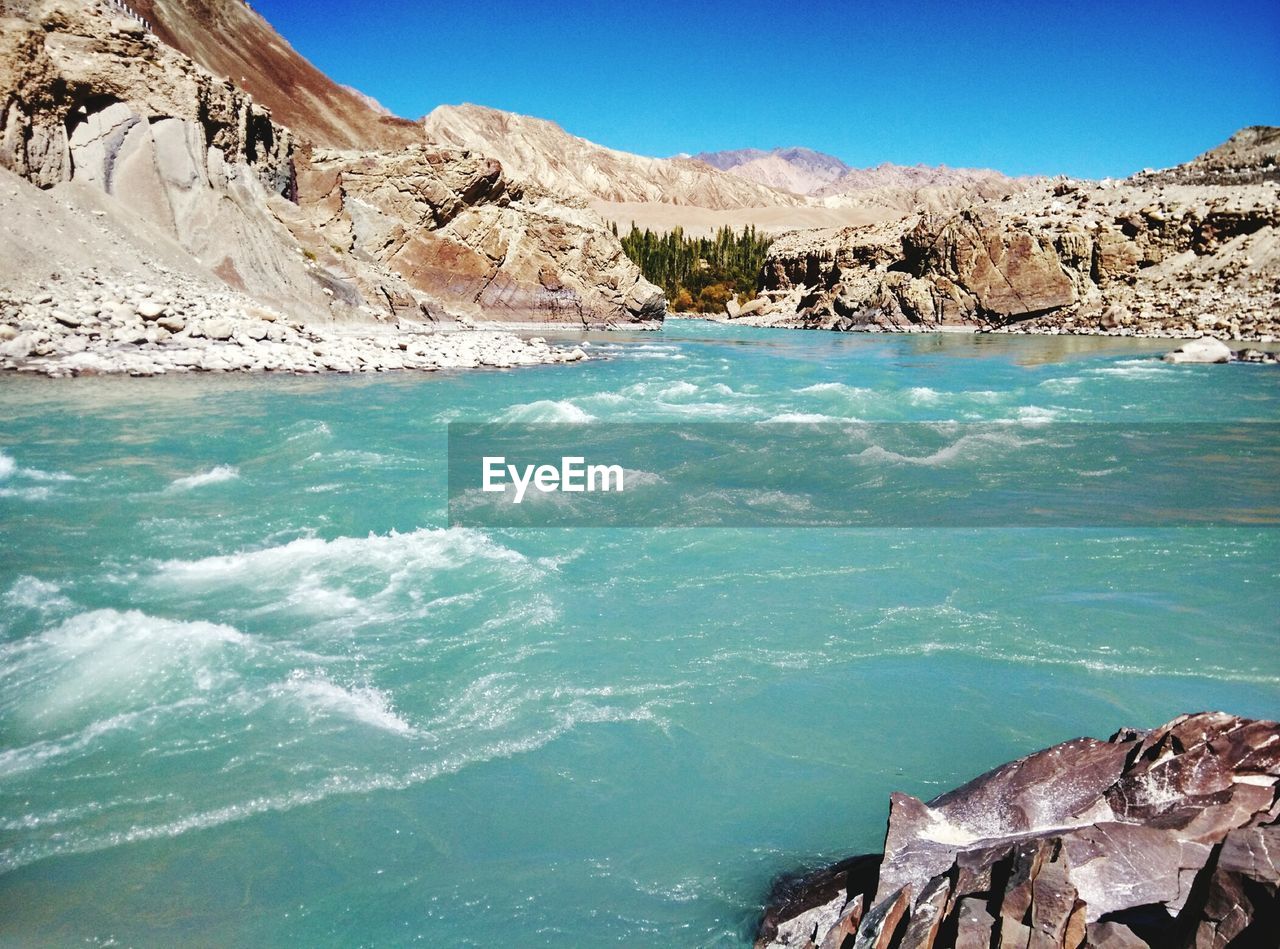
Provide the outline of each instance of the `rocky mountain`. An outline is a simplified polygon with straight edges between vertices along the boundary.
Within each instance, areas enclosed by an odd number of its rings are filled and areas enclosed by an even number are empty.
[[[942,206],[959,206],[959,201],[997,198],[1021,189],[1027,182],[992,170],[920,165],[908,166],[885,163],[869,168],[852,168],[838,158],[805,148],[779,148],[768,151],[749,149],[701,153],[692,157],[731,174],[772,188],[818,199],[820,205],[832,208],[861,206],[870,208],[878,205],[890,211],[900,209],[902,213]]]
[[[293,49],[251,5],[233,0],[129,0],[129,6],[145,19],[156,36],[215,75],[227,79],[270,111],[274,121],[290,129],[299,139],[327,146],[349,148],[394,148],[422,141],[418,123],[394,117],[360,92],[334,82]]]
[[[1209,331],[1238,338],[1267,340],[1280,334],[1280,186],[1273,176],[1279,150],[1275,129],[1248,129],[1221,148],[1174,170],[1142,174],[1122,182],[1055,181],[1034,183],[1018,192],[945,212],[926,210],[897,220],[838,230],[793,232],[774,243],[762,277],[764,293],[735,314],[754,323],[832,329],[925,329],[951,326],[1022,331],[1186,335]]]
[[[1280,930],[1280,724],[1214,713],[1183,716],[1153,730],[1122,729],[1106,741],[1079,738],[1013,761],[927,803],[903,794],[892,794],[884,854],[857,857],[777,886],[761,924],[757,946],[838,949],[1023,946],[1045,949],[1270,946]]]
[[[698,153],[693,158],[739,177],[776,189],[802,195],[814,195],[852,171],[841,159],[806,148],[775,148],[768,151],[751,148],[726,151]]]
[[[316,72],[238,0],[159,0],[141,13],[110,3],[6,0],[0,55],[0,168],[13,175],[11,212],[0,232],[2,285],[20,298],[22,289],[58,287],[50,278],[94,267],[113,284],[129,285],[160,269],[213,288],[229,288],[245,297],[244,309],[263,304],[296,321],[408,320],[431,325],[442,321],[652,323],[664,314],[663,294],[643,279],[606,226],[581,200],[557,198],[510,175],[496,162],[469,153],[407,144],[406,126]],[[53,189],[61,197],[60,220],[73,229],[74,241],[40,227],[52,211],[31,189]],[[290,130],[243,88],[257,88],[302,131]],[[193,54],[186,55],[161,38],[162,33]]]
[[[987,169],[952,168],[945,165],[931,166],[921,164],[910,166],[882,163],[870,168],[848,169],[843,175],[815,192],[818,197],[828,198],[872,190],[891,191],[915,191],[966,187],[983,197],[998,197],[1017,189],[1018,181],[1002,173]]]
[[[1168,170],[1144,172],[1134,176],[1133,181],[1149,184],[1216,185],[1259,184],[1280,181],[1280,128],[1267,126],[1251,126],[1238,131],[1226,142],[1188,162]]]
[[[554,122],[469,104],[437,107],[424,120],[426,140],[442,147],[473,150],[498,160],[507,172],[527,180],[548,191],[608,202],[630,202],[693,206],[712,210],[800,205],[802,199],[726,173],[693,158],[651,158],[607,148],[568,133]]]

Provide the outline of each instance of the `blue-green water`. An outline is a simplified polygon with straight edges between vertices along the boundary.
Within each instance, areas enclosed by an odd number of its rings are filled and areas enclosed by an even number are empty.
[[[843,336],[675,323],[659,335],[594,337],[602,362],[510,372],[431,376],[0,380],[0,943],[252,944],[745,946],[770,880],[779,873],[881,845],[889,791],[932,796],[1000,762],[1059,740],[1211,707],[1253,716],[1280,716],[1279,533],[1270,529],[1050,530],[445,530],[445,423],[463,419],[764,421],[770,419],[1156,421],[1280,420],[1280,373],[1263,366],[1163,366],[1144,343],[1054,338]]]

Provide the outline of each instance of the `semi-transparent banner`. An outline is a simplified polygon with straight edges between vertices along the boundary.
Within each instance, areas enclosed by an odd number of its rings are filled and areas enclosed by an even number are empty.
[[[1280,523],[1280,424],[1226,424],[782,423],[596,423],[574,424],[450,424],[449,429],[449,520],[454,526],[775,527],[1089,527],[1274,526]]]

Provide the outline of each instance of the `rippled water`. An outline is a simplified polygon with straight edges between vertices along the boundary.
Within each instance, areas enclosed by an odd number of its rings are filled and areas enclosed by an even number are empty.
[[[1051,338],[828,335],[676,323],[659,335],[591,337],[602,362],[504,373],[356,378],[0,379],[0,941],[20,943],[570,945],[746,945],[769,880],[779,872],[880,845],[890,790],[932,796],[997,763],[1058,740],[1208,707],[1275,718],[1280,698],[1276,596],[1280,533],[1268,529],[1014,530],[445,530],[445,424],[452,420],[831,420],[1280,421],[1280,374],[1264,366],[1170,367],[1150,358],[1159,343]]]

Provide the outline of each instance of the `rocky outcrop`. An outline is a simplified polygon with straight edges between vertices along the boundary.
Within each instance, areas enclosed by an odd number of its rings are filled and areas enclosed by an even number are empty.
[[[1186,715],[1149,732],[1125,728],[1107,740],[1075,739],[1007,764],[925,804],[909,795],[893,794],[884,855],[854,859],[778,886],[762,919],[757,946],[819,947],[823,949],[933,947],[1206,947],[1272,945],[1280,926],[1280,725],[1217,713]]]
[[[573,200],[562,202],[511,179],[496,163],[457,151],[430,150],[401,142],[403,130],[361,97],[322,78],[237,0],[159,0],[145,8],[156,29],[219,65],[238,64],[277,101],[288,98],[290,111],[315,107],[307,131],[341,141],[385,141],[384,150],[326,154],[318,171],[309,149],[233,82],[216,77],[114,7],[60,0],[25,3],[22,17],[7,20],[0,44],[0,165],[42,188],[65,189],[68,205],[82,210],[77,243],[50,241],[43,254],[25,252],[46,235],[17,232],[19,217],[10,217],[0,242],[16,251],[0,264],[6,284],[16,288],[68,271],[120,259],[118,238],[130,245],[133,275],[159,263],[231,288],[303,321],[411,319],[427,323],[457,321],[656,325],[665,312],[663,294],[643,280],[603,221]],[[38,228],[40,217],[66,216],[27,197],[24,226]],[[223,41],[219,33],[238,24],[250,32]],[[269,47],[257,61],[245,51],[256,43]],[[186,251],[185,266],[174,261],[172,243]],[[104,223],[117,243],[104,243]],[[361,109],[375,117],[354,121]]]
[[[1280,128],[1272,126],[1249,126],[1235,133],[1229,140],[1189,162],[1163,171],[1146,171],[1134,176],[1133,180],[1147,184],[1224,185],[1261,184],[1280,181]]]
[[[1249,143],[1196,161],[1221,171],[1232,160],[1248,183],[1187,183],[1143,175],[1122,183],[1058,181],[950,213],[919,213],[894,222],[823,232],[794,232],[774,243],[760,281],[765,294],[752,322],[810,328],[904,330],[955,326],[1013,331],[1188,335],[1211,331],[1237,338],[1268,339],[1280,335],[1280,183],[1257,178],[1280,151],[1279,138],[1256,129],[1241,134]]]
[[[150,151],[158,172],[178,181],[195,171],[208,175],[209,152],[216,151],[218,164],[246,166],[271,193],[288,194],[291,178],[291,137],[245,94],[163,46],[136,19],[108,14],[69,0],[51,0],[36,7],[29,18],[6,19],[0,45],[0,164],[44,188],[85,175],[111,193],[117,184],[128,191],[130,175],[147,175],[141,153]]]
[[[452,309],[474,319],[507,322],[565,322],[588,325],[656,324],[664,318],[665,300],[662,292],[644,279],[600,218],[580,201],[556,197],[507,177],[498,162],[483,156],[414,146],[397,152],[344,152],[316,149],[300,163],[300,190],[308,195],[313,222],[328,243],[392,270],[414,287],[450,303]]]

